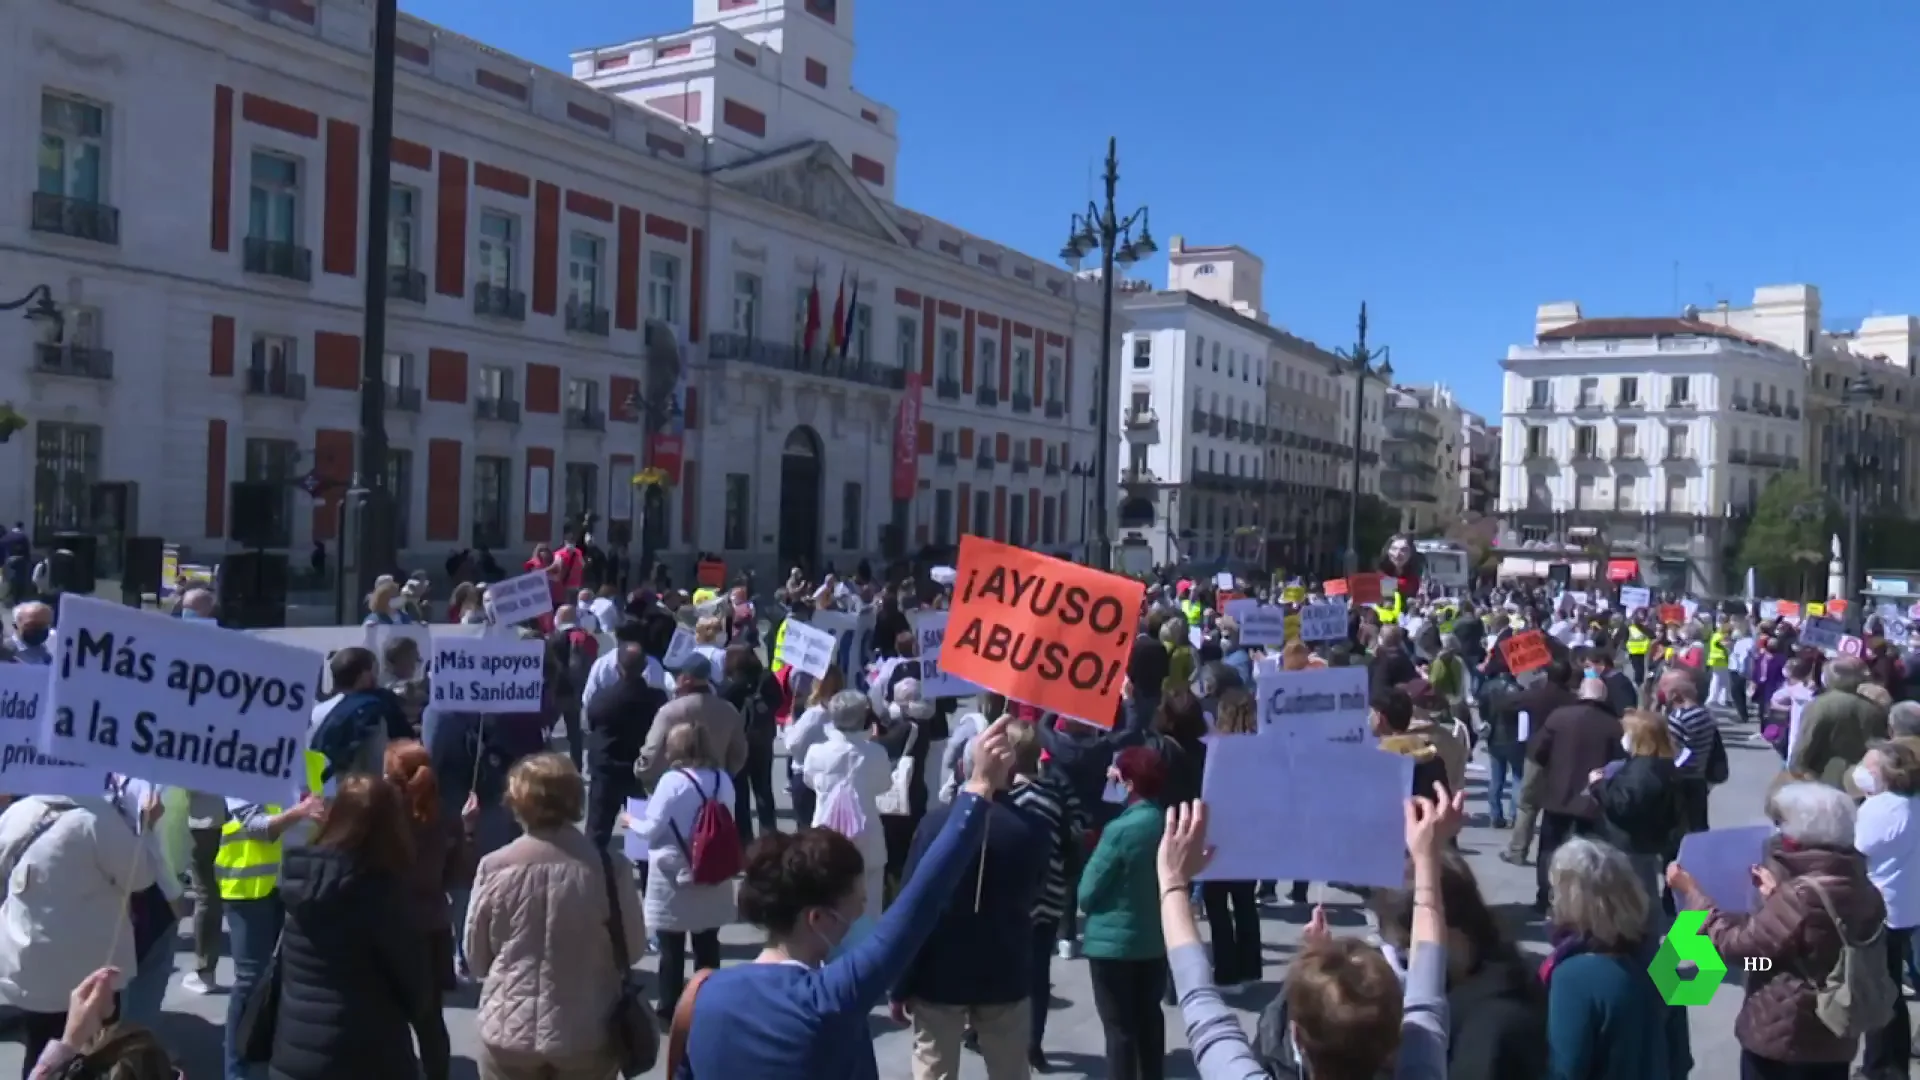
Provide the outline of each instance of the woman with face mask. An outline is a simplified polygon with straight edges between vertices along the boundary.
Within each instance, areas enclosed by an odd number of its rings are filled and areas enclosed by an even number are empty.
[[[1013,761],[1002,720],[976,739],[972,774],[942,829],[893,904],[868,936],[838,956],[833,955],[851,928],[867,911],[864,857],[852,841],[827,828],[764,835],[749,850],[737,897],[741,917],[767,931],[767,943],[754,962],[696,976],[681,996],[669,1038],[664,1077],[751,1077],[755,1080],[847,1080],[878,1075],[867,1014],[904,975],[949,903],[968,903],[977,884],[965,873],[981,849],[991,800],[1010,783]]]
[[[1903,981],[1904,968],[1916,927],[1920,927],[1920,808],[1920,754],[1902,742],[1872,743],[1862,761],[1851,770],[1849,785],[1866,797],[1858,811],[1855,827],[1855,847],[1866,860],[1868,877],[1881,894],[1887,911],[1886,951],[1890,977],[1897,988]],[[1895,993],[1893,1016],[1882,1030],[1866,1035],[1863,1071],[1869,1075],[1896,1075],[1905,1068],[1913,1045],[1904,996]]]
[[[1592,794],[1602,810],[1597,835],[1625,854],[1649,896],[1648,930],[1658,931],[1665,917],[1659,903],[1663,867],[1676,853],[1682,825],[1677,795],[1675,762],[1678,752],[1665,719],[1651,712],[1630,709],[1623,718],[1621,748],[1627,757],[1589,775]]]

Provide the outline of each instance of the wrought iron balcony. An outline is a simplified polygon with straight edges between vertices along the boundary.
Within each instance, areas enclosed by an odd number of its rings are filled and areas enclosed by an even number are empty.
[[[307,379],[304,374],[283,369],[264,367],[250,367],[247,372],[246,393],[250,395],[304,401],[307,397]]]
[[[520,403],[509,398],[490,396],[478,396],[474,399],[476,419],[497,421],[509,423],[519,423],[521,415]]]
[[[1734,396],[1730,402],[1730,407],[1732,411],[1741,412],[1749,412],[1752,408],[1752,404],[1748,399],[1743,396]]]
[[[389,298],[403,300],[415,303],[425,303],[427,295],[427,280],[424,271],[412,267],[396,266],[388,266],[387,271],[387,293]]]
[[[1629,396],[1622,395],[1616,398],[1615,408],[1621,410],[1640,410],[1645,408],[1645,402],[1637,395]]]
[[[1031,413],[1033,406],[1032,397],[1028,394],[1016,391],[1011,398],[1012,411],[1018,414]]]
[[[951,467],[957,465],[957,453],[952,449],[941,449],[936,452],[936,462],[938,466]]]
[[[1530,400],[1525,407],[1527,412],[1541,412],[1550,413],[1554,411],[1555,405],[1551,399],[1544,400]]]
[[[998,388],[988,382],[981,382],[976,388],[975,395],[976,405],[983,407],[997,407],[999,401]]]
[[[1224,418],[1218,415],[1209,415],[1207,423],[1208,434],[1215,436],[1219,436],[1223,434],[1225,427],[1225,422]]]
[[[35,355],[35,368],[43,373],[110,381],[113,377],[113,354],[107,350],[83,346],[37,343]]]
[[[564,314],[566,330],[570,332],[603,337],[610,336],[610,315],[606,308],[570,300],[566,306]]]
[[[1208,415],[1205,410],[1197,407],[1193,410],[1192,417],[1192,426],[1195,432],[1203,431],[1207,425]]]
[[[66,196],[34,192],[31,203],[31,228],[36,231],[110,245],[118,244],[119,211],[110,205]]]
[[[1666,402],[1666,409],[1670,411],[1696,411],[1699,405],[1689,396],[1670,396]]]
[[[1786,418],[1792,420],[1797,420],[1801,419],[1802,415],[1801,409],[1797,406],[1793,405],[1787,405],[1784,410]]]
[[[935,393],[937,398],[944,400],[958,400],[961,396],[961,384],[957,379],[943,378],[936,381]]]
[[[1157,414],[1150,408],[1133,408],[1128,410],[1124,419],[1124,427],[1129,430],[1157,427],[1158,421]]]
[[[809,353],[801,345],[761,341],[739,333],[725,332],[708,334],[708,359],[713,362],[736,362],[769,369],[798,373],[826,379],[892,390],[905,389],[906,369],[881,365],[855,356],[844,356],[818,348]],[[954,382],[951,396],[947,391],[950,379],[936,381],[936,394],[942,398],[959,398],[958,385]]]
[[[311,282],[311,250],[293,243],[248,236],[243,243],[243,267],[245,272],[302,282]]]
[[[1120,479],[1123,484],[1154,484],[1159,482],[1157,475],[1149,469],[1126,468],[1121,470]]]
[[[1236,418],[1228,418],[1225,422],[1225,426],[1224,434],[1226,438],[1233,439],[1237,439],[1240,434],[1240,421]]]
[[[1062,471],[1060,466],[1057,460],[1050,458],[1043,464],[1043,475],[1049,477],[1055,477],[1060,475]]]
[[[1057,400],[1047,400],[1044,405],[1044,415],[1049,419],[1060,419],[1064,417],[1066,409],[1065,402]]]
[[[385,388],[386,408],[394,411],[416,413],[422,410],[422,394],[419,387],[414,386],[387,384]]]
[[[604,432],[606,428],[606,415],[597,409],[580,407],[570,407],[565,410],[565,427],[570,430],[593,432]]]
[[[1730,464],[1742,465],[1750,463],[1749,451],[1743,448],[1730,449],[1728,459]]]
[[[1603,410],[1604,406],[1601,397],[1596,393],[1591,395],[1582,395],[1576,401],[1574,408],[1576,412],[1591,412]]]
[[[475,282],[473,289],[473,311],[477,315],[513,321],[524,321],[526,314],[526,298],[524,292],[500,285],[484,282]]]
[[[1664,454],[1663,461],[1671,463],[1690,462],[1695,459],[1689,448],[1683,446],[1675,447],[1669,446]]]
[[[996,464],[994,456],[990,450],[984,447],[977,452],[975,459],[976,468],[983,471],[992,471]]]
[[[1030,465],[1028,460],[1022,456],[1016,456],[1012,459],[1011,466],[1011,472],[1015,474],[1025,474],[1029,472]]]

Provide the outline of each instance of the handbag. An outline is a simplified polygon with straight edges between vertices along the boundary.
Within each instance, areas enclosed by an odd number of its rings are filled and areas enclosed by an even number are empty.
[[[893,764],[889,788],[876,798],[876,809],[884,816],[903,816],[911,813],[910,794],[915,763],[914,749],[921,732],[920,725],[909,722],[910,729],[900,758]]]
[[[599,852],[609,910],[606,926],[620,983],[610,1020],[615,1044],[619,1050],[621,1075],[631,1080],[652,1069],[659,1054],[660,1045],[658,1025],[635,980],[625,939],[612,859],[603,848]]]
[[[246,996],[235,1031],[235,1050],[241,1062],[248,1064],[267,1064],[272,1059],[282,987],[282,951],[283,935]]]

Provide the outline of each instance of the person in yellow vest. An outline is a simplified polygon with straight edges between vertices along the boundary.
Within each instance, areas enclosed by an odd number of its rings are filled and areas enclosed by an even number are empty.
[[[1636,685],[1644,683],[1647,677],[1648,656],[1651,637],[1638,619],[1627,626],[1626,650],[1632,670],[1633,679]]]
[[[718,590],[707,586],[701,586],[696,588],[691,597],[691,602],[696,608],[709,603],[718,598]]]
[[[1400,593],[1395,592],[1390,600],[1383,600],[1377,604],[1373,605],[1379,622],[1383,624],[1393,624],[1399,621],[1404,610],[1405,599]]]
[[[796,621],[805,624],[810,623],[813,612],[812,604],[802,599],[795,599],[790,602],[787,614],[776,631],[770,656],[771,662],[770,669],[776,675],[787,666],[780,658],[787,632],[789,622]]]
[[[1710,691],[1707,703],[1709,707],[1727,707],[1731,706],[1729,670],[1728,627],[1725,619],[1716,622],[1708,639],[1707,664],[1710,680]]]
[[[249,1070],[237,1041],[241,1014],[252,989],[276,948],[285,914],[277,890],[283,838],[289,831],[321,818],[326,803],[319,795],[309,794],[292,807],[227,799],[228,816],[214,860],[217,887],[225,913],[234,974],[225,1017],[223,1051],[225,1080],[247,1080]]]

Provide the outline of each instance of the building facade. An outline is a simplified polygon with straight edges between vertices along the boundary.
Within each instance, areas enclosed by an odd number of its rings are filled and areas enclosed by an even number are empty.
[[[1538,309],[1534,343],[1510,347],[1504,364],[1500,507],[1505,527],[1502,547],[1531,542],[1567,544],[1577,535],[1612,549],[1647,551],[1661,587],[1711,594],[1723,593],[1739,520],[1750,513],[1769,477],[1801,468],[1807,447],[1801,415],[1808,388],[1807,368],[1795,352],[1690,311],[1674,318],[1585,318],[1576,303],[1548,304]]]
[[[1174,236],[1169,249],[1168,289],[1133,286],[1122,297],[1127,320],[1120,388],[1122,469],[1121,537],[1133,560],[1154,564],[1236,565],[1331,570],[1344,543],[1346,498],[1352,488],[1354,387],[1359,378],[1342,370],[1338,356],[1269,324],[1260,296],[1263,267],[1256,255],[1234,246],[1193,247]],[[1365,404],[1370,422],[1360,434],[1361,493],[1374,496],[1379,480],[1378,418],[1383,387],[1377,378],[1366,380]]]
[[[1461,454],[1467,413],[1461,408],[1450,389],[1440,383],[1426,386],[1394,387],[1386,397],[1382,495],[1400,514],[1400,531],[1415,535],[1432,535],[1440,532],[1456,518],[1456,499],[1461,487]]]
[[[468,545],[521,554],[587,513],[630,526],[637,544],[685,573],[700,550],[771,578],[795,563],[819,571],[976,533],[1059,551],[1084,539],[1087,507],[1069,473],[1097,453],[1098,285],[894,203],[895,114],[851,87],[854,4],[848,0],[696,0],[692,30],[578,53],[571,78],[405,16],[400,23],[387,278],[385,479],[395,497],[402,557],[427,566]],[[347,485],[370,472],[357,460],[372,6],[361,0],[166,0],[132,7],[83,0],[0,11],[12,108],[0,212],[0,300],[45,283],[66,317],[62,341],[38,340],[27,322],[0,324],[30,362],[0,371],[0,398],[26,426],[0,449],[0,466],[33,482],[0,488],[0,514],[48,530],[160,536],[204,557],[230,548],[233,481],[267,482],[284,497],[279,544],[297,550],[336,536]],[[629,480],[647,464],[667,470],[670,486],[636,489]],[[917,424],[900,422],[917,392]]]
[[[1469,411],[1463,413],[1463,433],[1458,455],[1459,497],[1458,510],[1469,517],[1474,517],[1494,514],[1498,509],[1500,441],[1500,430],[1497,425],[1491,426],[1479,415]]]

